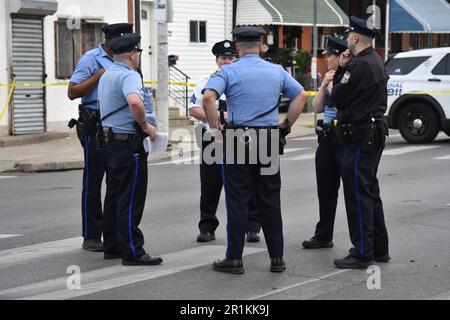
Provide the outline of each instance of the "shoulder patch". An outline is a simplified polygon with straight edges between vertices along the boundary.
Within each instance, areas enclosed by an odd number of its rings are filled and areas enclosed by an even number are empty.
[[[211,76],[215,76],[219,74],[221,70],[219,67]]]
[[[346,71],[342,77],[341,81],[340,82],[341,84],[345,84],[348,83],[349,79],[350,79],[351,75],[349,71]]]

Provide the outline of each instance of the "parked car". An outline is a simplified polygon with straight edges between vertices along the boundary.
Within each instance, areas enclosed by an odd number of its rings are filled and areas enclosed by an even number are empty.
[[[388,83],[388,108],[386,114],[390,128],[398,129],[405,140],[410,143],[427,143],[433,141],[441,130],[450,136],[450,47],[441,48],[416,50],[397,54],[388,60],[386,64],[390,79]]]

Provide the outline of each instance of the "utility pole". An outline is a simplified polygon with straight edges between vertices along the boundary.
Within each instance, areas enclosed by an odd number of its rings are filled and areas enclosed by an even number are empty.
[[[158,129],[161,132],[169,132],[169,75],[168,52],[168,23],[172,21],[172,4],[170,0],[154,0],[154,20],[157,24],[158,44],[158,87],[157,91],[158,111],[157,109]]]
[[[390,1],[388,0],[386,2],[386,14],[385,33],[385,63],[388,59],[389,55],[389,37],[390,19]]]
[[[313,13],[314,17],[313,24],[313,54],[311,70],[311,76],[313,80],[313,88],[316,93],[318,89],[317,69],[318,41],[317,13],[317,0],[314,0],[313,5]],[[318,114],[314,113],[314,127],[317,123],[317,115]]]

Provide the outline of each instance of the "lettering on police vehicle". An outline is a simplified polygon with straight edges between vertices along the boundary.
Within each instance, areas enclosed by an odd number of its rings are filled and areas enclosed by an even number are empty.
[[[238,304],[228,305],[224,305],[223,308],[211,307],[194,306],[194,305],[189,304],[180,308],[180,315],[185,316],[191,315],[206,316],[210,318],[215,314],[213,313],[221,314],[225,316],[240,316],[238,315],[254,316],[269,317],[269,312],[270,310],[269,305],[242,305]]]
[[[388,83],[388,96],[401,96],[403,93],[403,84],[401,83]]]

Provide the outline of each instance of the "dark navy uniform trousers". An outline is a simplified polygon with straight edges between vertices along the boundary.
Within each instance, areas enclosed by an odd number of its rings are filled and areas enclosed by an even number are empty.
[[[107,180],[107,189],[105,201],[104,220],[104,250],[106,254],[122,253],[122,260],[135,260],[145,254],[145,250],[143,249],[144,239],[142,232],[138,227],[141,221],[144,209],[147,191],[148,177],[148,165],[147,163],[148,155],[136,154],[132,151],[131,142],[125,141],[111,140],[106,142],[104,148],[108,173]]]
[[[201,215],[199,225],[199,229],[201,233],[209,232],[214,234],[219,224],[216,214],[223,186],[222,169],[222,164],[207,164],[202,161],[200,165],[201,194],[200,203],[200,209]],[[249,211],[248,228],[247,232],[255,232],[259,233],[261,228],[260,221],[257,215],[257,206],[255,197],[252,197]],[[202,155],[206,147],[211,144],[211,141],[202,141]],[[203,128],[203,135],[206,130]]]
[[[325,138],[319,142],[319,145],[316,152],[316,156],[315,160],[316,164],[316,176],[319,205],[320,220],[316,227],[315,238],[319,240],[328,242],[333,240],[335,218],[339,192],[341,175],[341,164],[344,150],[342,146],[334,146]]]
[[[77,128],[78,137],[84,150],[84,163],[85,161],[83,176],[82,203],[82,234],[85,240],[92,239],[100,240],[101,238],[103,226],[103,215],[101,193],[102,182],[105,174],[106,166],[102,152],[97,150],[96,145],[96,133],[83,134]]]
[[[384,146],[378,146],[370,151],[364,150],[360,144],[353,144],[345,146],[342,164],[342,176],[344,187],[345,199],[350,236],[353,247],[350,252],[352,256],[363,261],[372,261],[374,257],[378,257],[388,254],[388,235],[385,223],[383,207],[382,201],[380,197],[380,190],[377,177],[377,173]]]
[[[274,157],[278,165],[278,170],[275,174],[269,175],[265,175],[261,174],[261,169],[270,165],[263,165],[258,157],[256,164],[238,164],[231,162],[226,158],[227,150],[225,150],[225,159],[223,167],[224,185],[226,201],[228,223],[227,228],[228,244],[227,249],[226,258],[241,260],[245,242],[245,235],[248,229],[248,219],[251,201],[255,196],[257,210],[268,249],[269,254],[272,259],[283,257],[283,251],[284,245],[280,195],[281,185],[281,180],[279,166],[279,156]],[[270,155],[270,137],[267,141],[269,146],[267,149]],[[279,149],[274,151],[278,153]],[[235,141],[235,145],[239,142]]]

